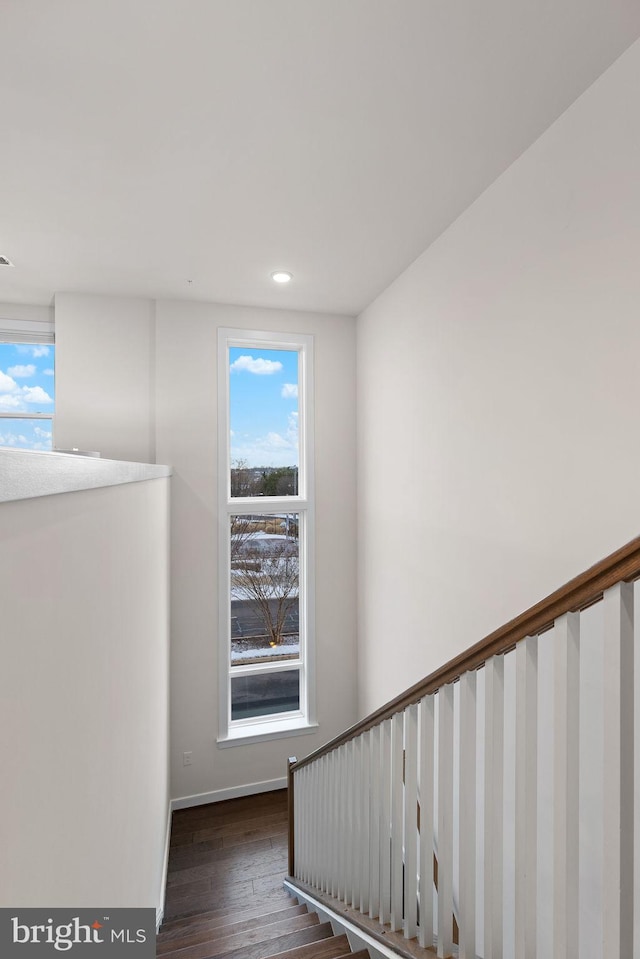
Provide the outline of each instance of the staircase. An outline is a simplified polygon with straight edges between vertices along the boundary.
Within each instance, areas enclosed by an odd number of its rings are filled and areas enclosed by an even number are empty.
[[[285,959],[370,959],[366,949],[352,954],[346,934],[335,935],[330,922],[324,922],[283,889],[282,883],[286,875],[287,801],[285,790],[272,793],[178,811],[173,814],[172,831],[164,921],[157,938],[157,956],[163,959],[262,959],[270,956]]]
[[[157,956],[167,959],[261,959],[268,956],[283,959],[370,959],[366,949],[352,954],[346,935],[334,935],[330,923],[321,923],[317,915],[308,911],[306,906],[296,904],[295,898],[289,897],[289,903],[282,902],[282,908],[269,912],[269,904],[251,911],[249,916],[246,911],[217,910],[183,919],[172,920],[163,925],[157,941]]]
[[[477,958],[547,956],[559,959],[640,956],[640,889],[634,857],[640,820],[640,794],[636,787],[640,753],[640,670],[634,661],[640,641],[640,620],[634,621],[634,606],[640,605],[640,536],[483,639],[315,752],[289,765],[290,838],[287,889],[348,928],[401,955],[422,956],[435,945],[438,957]]]

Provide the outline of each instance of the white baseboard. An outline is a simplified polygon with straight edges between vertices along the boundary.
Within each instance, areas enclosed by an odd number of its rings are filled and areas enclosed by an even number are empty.
[[[161,894],[161,901],[156,910],[156,932],[158,932],[163,919],[165,906],[166,892],[170,846],[171,826],[172,804],[169,802],[166,825],[164,854],[162,875]]]
[[[285,776],[277,779],[232,787],[175,799],[171,800],[171,811],[176,810],[252,795],[283,789],[287,787],[287,780]]]

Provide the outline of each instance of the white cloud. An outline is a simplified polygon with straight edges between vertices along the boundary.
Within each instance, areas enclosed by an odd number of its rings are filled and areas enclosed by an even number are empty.
[[[51,431],[45,430],[36,425],[33,430],[35,435],[41,438],[50,440],[52,436]]]
[[[38,358],[49,355],[50,349],[47,345],[16,345],[15,349],[19,353],[33,356],[34,358]]]
[[[283,385],[281,393],[282,398],[287,399],[294,398],[298,399],[298,384],[293,384],[287,383]]]
[[[280,449],[286,449],[290,448],[290,444],[288,440],[280,434],[273,432],[269,432],[263,441],[265,449],[272,451]]]
[[[14,410],[22,407],[19,395],[11,394],[2,394],[0,397],[0,409],[7,410]]]
[[[0,433],[0,446],[27,448],[32,448],[32,445],[26,437],[21,434],[9,433]]]
[[[46,369],[42,371],[44,375],[50,376],[54,376],[54,369]]]
[[[49,404],[53,402],[52,398],[39,386],[33,387],[24,387],[23,389],[22,396],[25,402],[35,404],[40,403],[45,404]]]
[[[283,367],[281,362],[269,360],[260,357],[256,358],[248,355],[239,356],[230,366],[230,372],[238,372],[245,371],[259,375],[271,375],[281,371]]]
[[[8,393],[15,392],[18,388],[16,383],[11,376],[9,376],[0,370],[0,393]]]
[[[298,445],[298,411],[292,411],[288,417],[287,436],[289,443],[297,449]]]
[[[282,433],[272,431],[264,435],[256,437],[249,437],[245,435],[238,441],[232,440],[231,456],[233,460],[243,460],[251,467],[270,467],[297,466],[299,457],[298,442],[298,411],[293,411],[289,414],[286,431]]]
[[[32,440],[22,434],[17,434],[13,432],[0,432],[0,446],[4,446],[24,449],[37,450],[51,450],[51,434],[44,431],[40,431],[40,440]],[[35,433],[39,433],[36,427]]]
[[[266,435],[246,440],[237,444],[232,444],[231,454],[232,460],[240,460],[247,463],[251,467],[272,467],[293,466],[297,465],[298,455],[297,445],[292,444],[287,437],[275,432],[271,432]]]
[[[7,373],[11,376],[17,378],[27,378],[33,376],[36,371],[36,367],[32,363],[27,365],[18,365],[8,368]]]

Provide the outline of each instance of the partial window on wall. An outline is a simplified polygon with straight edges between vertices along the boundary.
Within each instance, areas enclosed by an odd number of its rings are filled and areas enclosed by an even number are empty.
[[[222,329],[219,335],[219,488],[220,526],[219,555],[220,743],[307,731],[315,725],[313,694],[313,453],[312,419],[313,375],[312,338]]]
[[[29,326],[14,322],[11,329],[4,329],[0,325],[0,446],[31,450],[50,451],[53,447],[53,431],[55,396],[55,350],[52,333],[36,330],[30,333]]]

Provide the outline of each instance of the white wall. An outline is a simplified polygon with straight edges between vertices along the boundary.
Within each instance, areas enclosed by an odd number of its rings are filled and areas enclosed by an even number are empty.
[[[640,532],[640,447],[636,441],[639,400],[640,204],[640,44],[636,44],[539,139],[470,209],[363,313],[358,322],[359,713],[370,711]]]
[[[168,805],[168,479],[155,480],[0,504],[0,766],[3,774],[0,795],[0,901],[3,906],[161,906]]]
[[[67,295],[56,297],[57,385],[64,400],[58,407],[57,437],[117,457],[125,442],[128,459],[145,459],[154,445],[156,460],[173,466],[171,512],[171,687],[172,797],[180,798],[282,779],[288,755],[304,755],[351,724],[356,717],[355,610],[356,604],[355,535],[355,321],[350,317],[183,302],[153,302]],[[217,331],[220,326],[313,334],[315,353],[316,525],[317,700],[319,728],[316,733],[263,743],[222,748],[217,745],[218,666],[217,661]],[[85,369],[99,358],[104,365],[97,373],[97,411],[85,392]],[[156,385],[152,402],[144,406],[145,389],[150,382]],[[138,401],[131,392],[134,380],[145,386]],[[182,766],[182,752],[193,752],[192,766]],[[148,335],[147,317],[155,315],[153,331]],[[108,400],[122,391],[123,402]]]
[[[57,448],[96,450],[107,458],[155,463],[153,394],[154,390],[154,322],[152,301],[132,298],[101,297],[59,293],[55,298],[56,367],[56,414],[54,428],[54,443]]]

